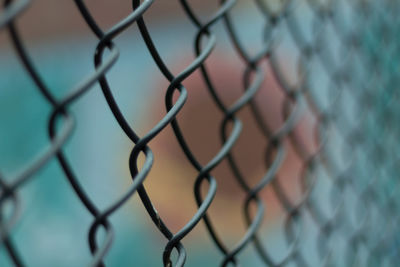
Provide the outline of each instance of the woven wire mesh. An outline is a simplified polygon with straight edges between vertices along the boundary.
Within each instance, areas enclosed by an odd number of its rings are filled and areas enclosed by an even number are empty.
[[[93,52],[94,65],[91,71],[62,97],[57,97],[41,77],[15,23],[29,6],[30,0],[6,0],[0,15],[0,30],[8,33],[16,55],[34,83],[38,94],[42,95],[52,109],[48,122],[48,146],[14,177],[4,177],[0,173],[1,233],[1,247],[16,266],[29,265],[29,259],[18,253],[18,244],[13,243],[13,229],[20,215],[24,196],[20,191],[29,181],[34,183],[38,172],[52,159],[56,158],[73,191],[93,218],[88,235],[88,245],[92,254],[90,266],[104,266],[116,231],[109,218],[123,207],[134,194],[138,194],[157,231],[165,237],[165,250],[150,252],[159,256],[165,266],[184,266],[186,261],[185,237],[195,228],[205,224],[208,234],[221,258],[220,266],[250,266],[239,260],[240,254],[248,248],[255,251],[261,262],[268,266],[396,266],[399,259],[399,211],[397,172],[399,123],[397,121],[399,96],[395,88],[398,82],[399,56],[397,43],[399,24],[397,17],[400,5],[395,1],[332,0],[276,1],[254,0],[254,14],[263,20],[262,42],[257,51],[251,41],[243,39],[236,27],[234,11],[237,0],[222,0],[218,9],[206,16],[200,16],[188,0],[179,1],[188,21],[197,29],[193,32],[194,60],[177,74],[171,71],[146,25],[144,17],[156,0],[132,1],[133,8],[130,14],[107,30],[103,29],[82,0],[75,0],[76,7],[99,42]],[[81,122],[70,112],[70,106],[95,86],[99,83],[108,106],[120,128],[132,143],[129,165],[131,180],[129,187],[116,201],[106,208],[100,208],[81,184],[80,175],[69,162],[64,146],[71,137],[73,128]],[[135,124],[127,120],[112,92],[113,88],[106,75],[118,62],[119,51],[114,39],[129,28],[137,26],[141,34],[135,38],[144,42],[160,73],[170,82],[165,92],[165,116],[150,130],[139,137]],[[152,151],[152,142],[168,127],[172,127],[175,137],[187,159],[198,172],[193,182],[197,211],[178,232],[172,232],[158,212],[143,184],[152,169],[153,160],[157,160]],[[220,126],[221,149],[205,164],[201,164],[185,139],[185,131],[181,129],[178,115],[191,95],[191,88],[182,85],[195,71],[199,71],[205,83],[204,88],[223,116]],[[247,229],[234,245],[228,245],[213,223],[213,217],[207,212],[218,190],[218,186],[228,179],[235,180],[246,196],[241,202]],[[215,74],[206,67],[209,57],[214,54],[219,38],[213,27],[222,23],[230,41],[243,64],[241,94],[232,105],[226,105],[221,95],[230,89],[221,90],[214,82]],[[240,111],[249,108],[263,138],[256,142],[265,146],[264,161],[265,173],[254,183],[250,183],[240,167],[241,157],[232,152],[244,127]],[[268,188],[273,192],[285,214],[281,225],[285,232],[283,245],[268,244],[268,237],[260,232],[269,203],[259,195]],[[294,194],[279,177],[280,170],[287,160],[288,151],[293,151],[301,166],[297,170],[299,193]],[[279,113],[266,115],[262,106],[268,104],[257,91],[271,89],[264,86],[265,79],[273,79],[283,98]],[[231,173],[225,180],[213,176],[213,171],[223,160],[227,160]],[[281,123],[272,125],[266,118],[271,116],[281,118]],[[105,230],[105,237],[98,241],[99,229]],[[280,48],[288,46],[290,53],[282,55]],[[145,155],[144,163],[139,163],[139,155]],[[11,212],[4,211],[6,205],[11,206]],[[206,146],[208,140],[197,140]],[[284,70],[288,65],[293,71]]]

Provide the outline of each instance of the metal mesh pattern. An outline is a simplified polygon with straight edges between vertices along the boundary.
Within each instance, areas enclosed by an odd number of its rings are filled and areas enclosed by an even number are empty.
[[[6,0],[0,16],[0,29],[8,32],[17,55],[37,87],[37,93],[42,95],[53,108],[48,123],[49,146],[15,177],[4,179],[0,174],[0,204],[12,203],[13,209],[10,216],[1,216],[1,243],[16,266],[23,266],[24,259],[12,241],[12,231],[21,211],[20,190],[50,159],[56,158],[72,188],[93,219],[88,236],[88,243],[93,256],[89,266],[103,266],[112,242],[115,230],[108,217],[117,212],[136,192],[159,232],[168,240],[161,257],[165,266],[184,266],[187,254],[182,241],[202,221],[221,256],[220,266],[239,266],[239,255],[247,248],[253,249],[266,266],[395,266],[399,259],[399,210],[397,173],[399,124],[397,120],[399,95],[397,91],[399,54],[397,43],[399,24],[397,17],[399,6],[396,1],[355,1],[337,0],[271,1],[255,0],[256,14],[264,19],[263,43],[259,51],[255,51],[252,45],[242,39],[235,27],[235,17],[232,13],[238,0],[222,0],[219,9],[205,18],[199,16],[188,0],[179,1],[187,17],[197,30],[194,41],[195,59],[181,72],[174,74],[163,60],[142,16],[153,6],[154,0],[133,1],[133,10],[128,16],[107,30],[101,28],[83,1],[75,0],[76,5],[87,24],[99,40],[94,55],[94,69],[62,98],[56,98],[40,76],[27,50],[14,23],[28,6],[29,0]],[[79,173],[75,173],[63,148],[77,122],[69,111],[69,107],[96,84],[100,85],[106,101],[121,129],[133,143],[129,164],[132,181],[128,190],[106,209],[99,209],[80,183]],[[107,72],[118,63],[118,47],[112,42],[119,34],[134,26],[139,28],[141,36],[159,70],[170,82],[165,94],[165,116],[143,136],[136,135],[135,125],[127,121],[112,93],[112,87],[107,79]],[[194,183],[194,195],[198,206],[197,211],[184,227],[173,233],[154,207],[143,183],[151,170],[154,158],[150,142],[170,125],[182,150],[198,173]],[[224,117],[220,124],[221,149],[202,166],[187,143],[177,117],[187,98],[191,97],[190,88],[183,87],[183,81],[196,71],[200,71],[212,99]],[[227,179],[234,179],[246,194],[243,204],[243,211],[248,229],[234,246],[227,246],[213,224],[213,218],[206,213],[218,191],[219,178],[212,175],[212,170],[226,159],[233,174]],[[217,24],[223,24],[232,44],[245,66],[243,73],[242,95],[230,106],[225,105],[206,63],[219,39],[212,27]],[[237,163],[240,159],[231,152],[244,127],[239,114],[244,107],[249,107],[263,137],[259,144],[265,144],[265,173],[256,184],[250,184]],[[285,238],[279,258],[265,245],[268,237],[258,233],[269,205],[260,196],[260,192],[271,188],[285,213],[284,228]],[[266,68],[270,69],[284,97],[280,114],[272,114],[283,119],[279,127],[269,125],[255,97],[266,78]],[[282,185],[279,170],[286,160],[287,149],[293,150],[301,163],[298,173],[301,190],[300,197],[294,197]],[[314,129],[306,136],[299,131],[300,121],[305,118],[309,121],[308,128]],[[291,44],[291,54],[283,58],[279,51],[287,38]],[[100,229],[106,230],[106,237],[99,243],[97,236]],[[299,10],[308,10],[308,19],[299,18]],[[290,76],[283,68],[282,64],[291,66],[294,71]],[[140,154],[145,156],[144,164],[137,163]],[[315,238],[310,238],[309,229],[314,230]],[[171,254],[175,249],[178,256],[173,260]],[[202,192],[206,184],[207,193]]]

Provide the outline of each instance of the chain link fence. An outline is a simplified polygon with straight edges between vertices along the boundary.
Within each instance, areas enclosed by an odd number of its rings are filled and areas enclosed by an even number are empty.
[[[186,259],[185,238],[196,228],[204,225],[220,257],[220,266],[249,266],[253,264],[240,261],[240,254],[250,248],[265,266],[396,266],[399,261],[399,191],[398,178],[399,94],[397,89],[400,58],[398,46],[400,22],[397,18],[400,5],[397,1],[348,0],[327,0],[281,1],[253,0],[254,16],[258,16],[263,22],[262,42],[256,50],[252,40],[242,39],[234,11],[238,0],[222,0],[214,13],[200,16],[189,0],[178,1],[187,17],[186,22],[194,25],[193,38],[194,60],[179,72],[173,72],[164,59],[145,22],[146,14],[156,0],[132,1],[132,12],[108,29],[104,29],[82,0],[74,1],[83,19],[99,41],[93,53],[94,67],[62,97],[57,97],[42,78],[24,42],[16,23],[25,10],[29,8],[30,0],[5,0],[0,15],[0,31],[6,32],[18,58],[35,85],[37,92],[45,99],[52,110],[48,118],[48,146],[14,177],[5,177],[0,173],[1,247],[15,266],[29,266],[29,259],[18,252],[18,243],[13,243],[13,228],[20,216],[24,195],[21,191],[28,181],[34,183],[38,172],[55,157],[74,193],[93,218],[88,234],[88,243],[92,256],[91,262],[82,265],[105,266],[114,235],[120,229],[114,228],[109,218],[120,210],[134,194],[138,194],[143,205],[159,233],[165,237],[165,251],[151,251],[166,266],[184,266]],[[107,104],[121,130],[132,142],[129,164],[131,183],[124,193],[108,207],[100,208],[87,192],[64,150],[66,142],[71,139],[74,127],[82,123],[70,110],[71,106],[96,85],[99,84]],[[138,27],[140,34],[136,41],[143,41],[160,73],[170,82],[164,93],[166,115],[144,135],[139,135],[135,124],[127,119],[113,95],[114,89],[106,74],[119,64],[119,50],[113,39],[131,27]],[[197,209],[189,221],[177,231],[171,231],[168,220],[162,219],[143,183],[151,172],[153,163],[157,158],[152,151],[152,144],[167,127],[172,127],[175,138],[190,164],[196,169],[197,176],[193,181]],[[220,150],[203,165],[187,141],[178,116],[186,101],[192,97],[191,88],[184,86],[185,80],[196,72],[200,72],[207,92],[223,117],[220,123]],[[213,216],[207,212],[222,183],[227,180],[235,181],[245,195],[241,207],[247,228],[235,245],[228,245],[213,222]],[[223,25],[224,30],[242,63],[242,84],[236,84],[243,92],[230,106],[225,103],[223,94],[231,88],[220,89],[215,81],[215,74],[207,65],[209,57],[215,54],[220,32],[213,29],[217,25]],[[262,138],[256,142],[264,146],[264,174],[255,182],[250,182],[241,168],[240,161],[253,155],[240,155],[232,152],[245,125],[240,112],[248,108]],[[268,244],[268,236],[260,232],[271,203],[260,195],[270,189],[284,214],[281,226],[284,231],[283,241],[279,244]],[[281,113],[266,114],[264,106],[272,101],[257,93],[261,90],[273,90],[263,83],[272,79],[283,100],[279,102]],[[295,182],[288,186],[280,171],[288,160],[288,154],[293,154],[297,162]],[[230,170],[228,177],[213,176],[213,170],[226,160]],[[229,79],[230,73],[223,70],[217,74]],[[279,123],[271,123],[267,118],[278,118]],[[177,38],[172,28],[169,38]],[[299,187],[298,193],[293,193],[292,187]],[[199,140],[203,145],[207,147],[207,140]],[[105,232],[104,238],[98,238],[101,231]],[[139,163],[139,157],[144,157],[143,163]]]

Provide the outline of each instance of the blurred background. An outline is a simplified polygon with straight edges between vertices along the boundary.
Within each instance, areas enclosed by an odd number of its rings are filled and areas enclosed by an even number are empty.
[[[86,266],[92,258],[87,241],[87,234],[93,219],[72,190],[56,160],[53,159],[20,190],[23,207],[22,214],[12,232],[13,240],[28,266]],[[37,0],[17,19],[16,25],[38,71],[56,97],[65,96],[71,88],[94,69],[93,56],[98,41],[86,24],[72,1]],[[107,105],[97,84],[69,108],[77,120],[77,125],[64,150],[79,180],[91,198],[102,209],[113,203],[128,187],[132,180],[128,169],[128,159],[133,145],[119,127]],[[0,34],[0,171],[5,178],[13,176],[48,144],[47,127],[51,107],[39,93],[15,53],[7,32],[4,28]],[[169,84],[155,65],[135,24],[114,40],[121,52],[118,61],[107,74],[112,92],[131,126],[142,137],[165,115],[164,93]],[[197,174],[184,155],[169,126],[149,144],[155,155],[154,166],[144,183],[154,205],[169,228],[175,232],[185,225],[197,210],[192,188]],[[123,207],[109,218],[117,233],[104,262],[110,266],[162,266],[161,255],[167,241],[152,223],[136,194]],[[201,73],[197,71],[183,82],[189,93],[188,100],[178,117],[182,130],[197,158],[204,165],[214,157],[221,147],[219,132],[223,115],[212,100],[201,77]],[[162,57],[175,75],[191,63],[195,57],[193,44],[197,29],[189,20],[178,1],[156,1],[143,16]],[[217,195],[208,212],[227,246],[233,247],[244,234],[246,227],[242,209],[246,195],[233,178],[227,162],[223,161],[212,173],[218,181]],[[217,46],[206,63],[214,81],[226,104],[233,104],[243,93],[243,73],[246,67],[229,40],[224,24],[221,22],[212,27],[217,36]],[[238,114],[243,123],[243,131],[233,152],[246,179],[254,187],[267,171],[264,156],[268,142],[259,131],[249,108],[245,107]],[[277,261],[287,253],[288,247],[284,235],[284,224],[287,214],[271,188],[267,186],[260,195],[266,204],[266,212],[260,232],[263,243]],[[249,51],[254,54],[262,48],[265,21],[252,1],[238,1],[231,13],[241,39]],[[255,98],[270,129],[279,129],[285,121],[281,113],[285,97],[267,61],[262,64],[266,77],[261,89]],[[216,266],[223,258],[208,235],[204,225],[201,221],[183,242],[188,254],[186,266]],[[288,141],[284,141],[287,147],[285,160],[276,177],[293,202],[300,201],[302,189],[300,180],[304,162],[294,152]],[[104,30],[109,28],[130,13],[132,9],[130,1],[88,0],[86,4]],[[282,37],[275,53],[289,82],[295,87],[300,79],[296,63],[300,53],[286,28],[282,27]],[[316,151],[315,134],[316,119],[306,106],[295,130],[311,151]],[[312,32],[312,11],[300,0],[295,12],[306,36]],[[206,20],[219,8],[215,0],[191,0],[192,4],[198,15]],[[310,256],[310,262],[316,264],[315,254],[318,245],[314,242],[319,230],[309,230],[302,252]],[[263,266],[252,246],[237,257],[244,266]],[[324,76],[315,74],[311,82],[318,85],[321,102],[329,98],[329,84]],[[4,249],[0,247],[0,266],[13,266]],[[325,195],[332,186],[322,178],[318,195]],[[321,201],[326,210],[333,210],[331,206]],[[310,66],[318,74],[320,66]],[[311,226],[312,218],[305,218],[306,222]]]

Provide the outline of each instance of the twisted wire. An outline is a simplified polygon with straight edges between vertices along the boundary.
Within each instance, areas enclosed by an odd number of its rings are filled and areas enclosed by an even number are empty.
[[[188,0],[179,0],[180,8],[197,30],[193,41],[194,59],[175,75],[164,59],[143,17],[153,6],[155,0],[132,0],[132,11],[105,31],[83,0],[74,0],[76,8],[97,41],[93,56],[93,69],[61,97],[56,97],[54,93],[59,88],[50,88],[42,77],[15,23],[32,2],[28,0],[4,0],[0,16],[0,31],[7,31],[16,55],[34,84],[37,91],[51,108],[47,123],[48,145],[13,177],[5,177],[0,171],[0,248],[4,246],[7,255],[15,266],[25,266],[24,256],[20,255],[13,239],[13,231],[22,211],[20,190],[38,174],[39,170],[55,158],[76,196],[93,219],[86,238],[92,256],[88,266],[106,266],[107,255],[114,242],[115,229],[110,221],[111,216],[125,206],[136,192],[149,217],[166,242],[161,258],[164,266],[184,266],[187,256],[183,241],[203,221],[210,238],[218,250],[221,266],[240,266],[242,256],[251,245],[262,263],[267,266],[338,266],[343,261],[346,266],[373,266],[377,264],[395,266],[399,259],[400,239],[398,232],[400,204],[398,200],[400,184],[397,180],[398,148],[397,135],[400,131],[396,119],[399,111],[396,105],[399,96],[395,89],[399,77],[394,69],[400,61],[396,39],[400,25],[395,16],[400,6],[393,1],[385,0],[379,5],[371,0],[346,2],[342,0],[286,0],[276,4],[271,1],[255,0],[250,2],[264,22],[261,48],[254,52],[252,40],[242,40],[234,12],[239,0],[221,0],[217,9],[205,20]],[[97,84],[100,86],[103,96],[121,130],[130,140],[132,147],[129,157],[130,185],[119,197],[105,208],[100,208],[81,183],[82,179],[70,162],[65,146],[78,122],[69,108]],[[128,121],[113,93],[116,89],[107,77],[109,71],[118,63],[119,49],[114,39],[135,25],[139,28],[140,36],[160,73],[169,83],[163,94],[165,103],[165,115],[143,136],[138,136],[135,122]],[[151,171],[155,157],[151,148],[153,140],[170,126],[186,159],[197,172],[193,180],[193,194],[198,208],[190,218],[176,233],[171,232],[168,220],[161,218],[144,184]],[[192,96],[190,87],[186,88],[183,84],[196,71],[200,72],[210,99],[223,117],[219,124],[220,148],[203,166],[186,140],[178,118],[186,100]],[[222,179],[211,174],[225,159],[228,163],[231,175],[227,178],[235,181],[246,196],[241,202],[246,228],[232,248],[226,244],[227,237],[220,235],[208,210],[213,202]],[[235,53],[243,65],[241,93],[230,106],[224,104],[222,91],[214,81],[216,75],[206,65],[219,42],[219,36],[213,28],[218,24],[222,24]],[[233,151],[245,125],[239,112],[248,107],[265,144],[263,163],[266,170],[253,186],[239,165],[241,159]],[[262,233],[265,214],[269,212],[269,203],[264,201],[263,194],[269,187],[283,210],[283,256],[278,260],[267,244],[270,238]],[[269,68],[283,97],[280,113],[272,115],[283,117],[279,127],[272,126],[257,99],[259,90],[272,91],[265,65]],[[296,198],[283,186],[284,178],[282,171],[292,149],[301,166],[294,180],[299,181],[300,195]],[[296,53],[285,62],[278,53],[285,37],[289,37]],[[306,218],[312,218],[317,236],[308,251],[316,251],[315,259],[304,248],[310,239],[307,234],[311,227]],[[311,114],[313,136],[305,136],[299,129],[302,119],[309,119],[307,114]],[[316,86],[312,81],[323,75],[327,77],[327,105],[318,94],[324,89],[321,81]],[[311,25],[306,25],[299,16],[302,8],[310,10]],[[286,65],[294,66],[297,83],[291,83]],[[319,187],[329,179],[328,195],[319,192]],[[349,108],[358,113],[356,121],[347,114]],[[334,245],[335,237],[344,240],[343,248]],[[336,50],[327,44],[334,39],[340,44]],[[99,242],[99,229],[105,230],[105,237]],[[11,204],[12,212],[6,216],[5,206]],[[345,11],[350,13],[350,23],[344,21]],[[325,33],[330,26],[334,30],[331,35]],[[176,261],[171,258],[174,249],[177,253]],[[145,159],[143,164],[139,160],[141,154]],[[315,64],[320,66],[319,70],[314,69]],[[363,256],[363,249],[369,254]],[[309,147],[310,139],[314,148]]]

